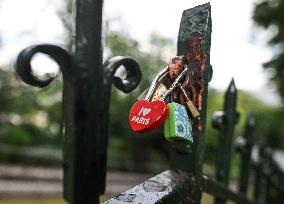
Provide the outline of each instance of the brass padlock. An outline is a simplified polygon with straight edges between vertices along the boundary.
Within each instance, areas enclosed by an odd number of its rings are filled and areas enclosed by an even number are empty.
[[[181,84],[179,84],[179,87],[185,99],[185,102],[188,108],[189,109],[192,116],[192,117],[197,118],[200,114],[196,107],[193,103],[191,99],[190,101],[190,98]]]

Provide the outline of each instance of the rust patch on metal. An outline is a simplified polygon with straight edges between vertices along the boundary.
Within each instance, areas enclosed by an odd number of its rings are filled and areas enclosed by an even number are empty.
[[[203,35],[197,33],[190,36],[188,41],[189,47],[188,51],[185,55],[185,59],[186,59],[185,63],[190,67],[191,83],[195,88],[196,91],[195,96],[195,102],[200,112],[202,105],[202,98],[201,96],[204,90],[205,86],[203,78],[203,74],[205,70],[205,64],[206,56],[202,46]]]
[[[193,96],[192,98],[194,102],[199,111],[200,112],[201,112],[202,106],[202,95],[205,89],[205,80],[203,79],[203,75],[205,71],[205,69],[206,55],[202,44],[204,39],[204,35],[198,33],[194,33],[189,37],[188,42],[188,50],[186,54],[184,56],[185,60],[185,64],[190,67],[190,83],[186,86],[185,87],[186,90],[191,91]],[[199,130],[202,128],[200,120],[199,120],[197,125]]]

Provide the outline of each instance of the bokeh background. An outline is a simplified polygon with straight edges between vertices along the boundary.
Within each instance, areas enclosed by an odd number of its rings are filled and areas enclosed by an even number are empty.
[[[61,154],[64,131],[62,120],[62,78],[55,63],[45,55],[36,55],[32,61],[34,75],[41,78],[57,75],[57,79],[49,88],[39,89],[27,86],[20,81],[15,74],[13,64],[18,53],[27,46],[40,43],[52,43],[66,48],[70,53],[74,52],[75,16],[76,7],[74,0],[0,0],[0,181],[0,203],[23,203],[23,197],[30,200],[26,203],[38,202],[35,197],[41,196],[41,203],[45,202],[42,196],[50,203],[61,203],[60,195],[61,191]],[[214,162],[218,133],[211,126],[211,116],[214,111],[222,109],[224,91],[233,77],[238,89],[238,110],[241,116],[235,132],[236,136],[242,135],[245,118],[250,111],[256,114],[256,135],[265,139],[271,148],[279,150],[284,149],[284,111],[283,107],[284,87],[283,79],[284,75],[284,0],[228,1],[224,0],[212,1],[212,31],[211,62],[214,72],[209,88],[206,139],[205,174],[214,175]],[[131,184],[120,184],[126,189],[131,185],[167,168],[168,152],[168,143],[163,137],[162,128],[145,135],[135,135],[128,126],[128,114],[131,107],[138,97],[149,85],[154,75],[165,66],[170,57],[175,56],[178,30],[182,11],[197,5],[208,2],[201,0],[156,1],[106,0],[104,6],[104,60],[116,55],[129,55],[138,61],[141,66],[143,77],[141,84],[134,92],[126,95],[114,89],[112,93],[109,130],[108,165],[113,177],[117,177],[116,173],[121,171],[134,172]],[[44,173],[45,183],[37,183],[36,190],[48,183],[57,186],[54,191],[39,190],[35,192],[21,189],[29,189],[23,183],[11,184],[10,179],[25,181],[39,176],[37,173],[28,175],[21,173],[25,171],[51,169]],[[231,174],[232,182],[237,175],[238,156],[234,156]],[[113,190],[108,189],[112,195],[120,188]],[[11,175],[12,170],[20,172]],[[1,188],[1,183],[8,184]],[[21,195],[21,201],[16,200]],[[32,185],[40,181],[34,181]]]

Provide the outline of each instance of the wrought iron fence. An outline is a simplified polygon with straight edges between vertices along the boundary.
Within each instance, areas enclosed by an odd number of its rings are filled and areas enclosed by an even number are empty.
[[[53,78],[44,81],[40,81],[32,75],[30,60],[37,53],[43,53],[48,55],[58,63],[63,76],[64,87],[63,92],[63,108],[65,129],[63,161],[64,179],[64,197],[68,202],[78,204],[99,203],[99,196],[104,193],[105,187],[108,131],[108,121],[111,84],[123,92],[128,93],[135,89],[140,81],[141,75],[138,63],[130,57],[114,57],[103,64],[102,59],[102,10],[103,0],[89,1],[77,0],[76,30],[76,48],[74,57],[58,46],[45,44],[32,46],[25,49],[18,56],[16,68],[18,74],[24,82],[33,86],[44,87],[50,84]],[[203,164],[207,94],[208,83],[211,79],[213,71],[210,62],[211,16],[211,8],[209,3],[183,11],[178,38],[177,55],[186,53],[190,55],[194,54],[193,63],[196,67],[201,77],[200,91],[201,121],[193,136],[193,145],[181,144],[172,144],[171,148],[170,169],[119,195],[104,203],[200,203],[202,193],[206,192],[216,197],[215,203],[225,203],[227,199],[240,203],[261,203],[264,198],[268,204],[274,199],[271,189],[281,190],[279,183],[279,178],[283,179],[283,175],[271,157],[271,153],[263,145],[258,146],[259,154],[263,156],[251,161],[251,153],[254,148],[255,141],[252,136],[254,127],[254,115],[249,115],[243,137],[236,146],[241,155],[240,179],[238,192],[230,190],[228,186],[233,140],[234,127],[239,117],[236,107],[237,101],[237,90],[233,80],[230,84],[225,96],[224,111],[214,113],[212,125],[219,130],[219,150],[216,162],[216,179],[209,178],[203,175]],[[255,172],[255,186],[253,199],[247,197],[248,185],[248,177],[250,170]],[[124,80],[114,75],[120,65],[124,65],[128,74]],[[270,178],[272,171],[277,172],[277,178]],[[262,191],[266,191],[266,197],[260,195]]]

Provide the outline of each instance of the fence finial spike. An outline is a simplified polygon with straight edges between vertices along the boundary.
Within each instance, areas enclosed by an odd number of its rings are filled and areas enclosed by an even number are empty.
[[[232,78],[230,83],[228,87],[226,92],[232,94],[236,93],[237,91],[237,89],[235,83],[234,78]]]

